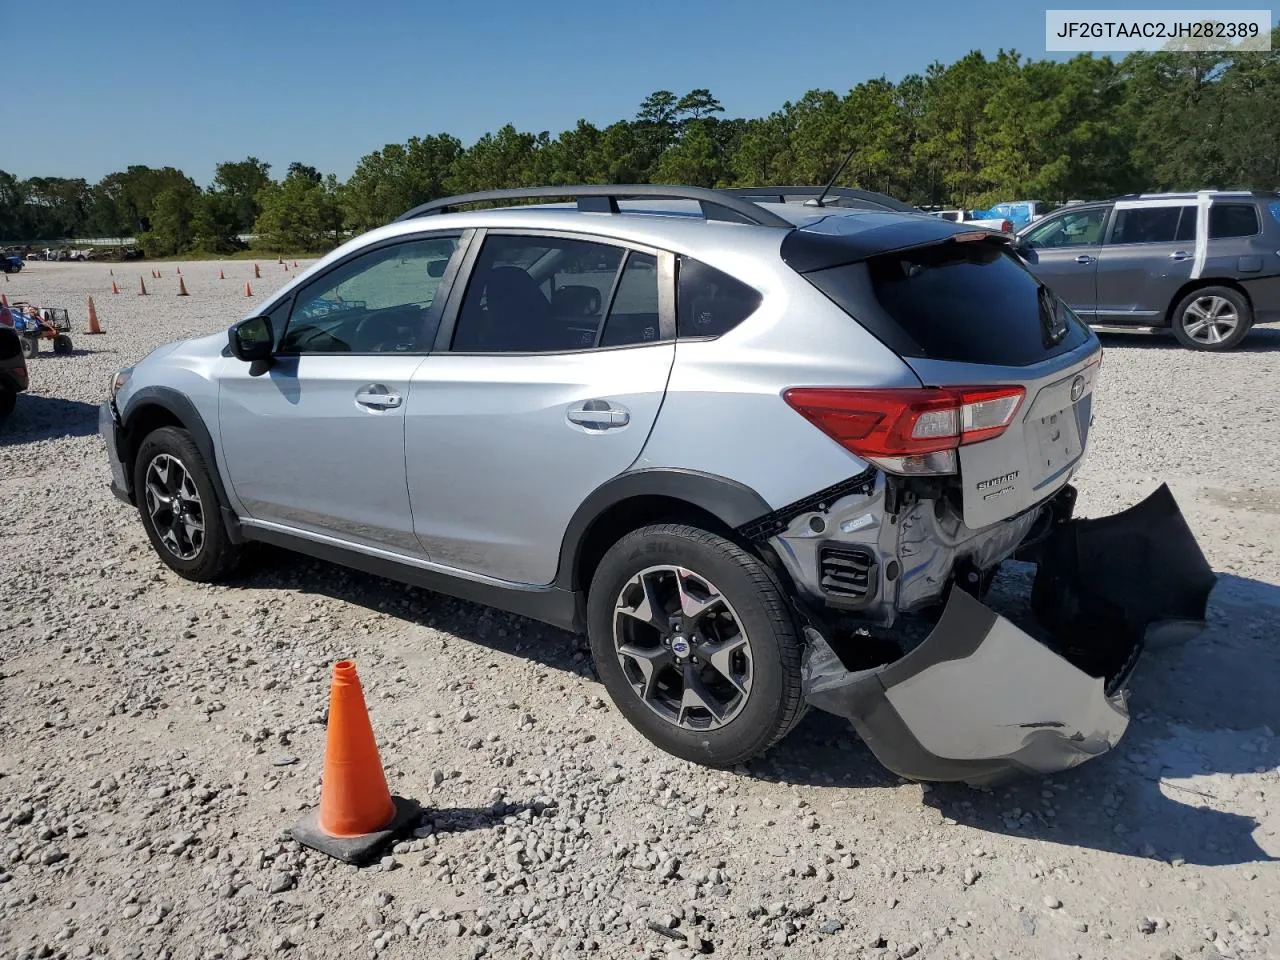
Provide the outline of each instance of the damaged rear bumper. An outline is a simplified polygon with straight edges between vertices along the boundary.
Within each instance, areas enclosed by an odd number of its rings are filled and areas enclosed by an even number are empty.
[[[811,628],[804,668],[804,693],[811,705],[848,718],[876,757],[893,772],[910,779],[991,784],[1020,773],[1045,774],[1070,768],[1115,746],[1129,723],[1124,686],[1146,642],[1189,638],[1202,630],[1208,597],[1216,580],[1167,487],[1163,486],[1143,502],[1119,514],[1096,520],[1070,520],[1069,513],[1024,557],[1039,563],[1030,603],[1038,625],[1036,637],[954,587],[940,619],[924,641],[894,662],[870,669],[849,670],[824,638]]]

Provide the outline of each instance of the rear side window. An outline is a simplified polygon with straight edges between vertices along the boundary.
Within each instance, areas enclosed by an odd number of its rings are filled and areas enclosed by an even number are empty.
[[[1215,203],[1209,209],[1209,239],[1222,239],[1253,236],[1260,232],[1259,220],[1256,209],[1253,204],[1228,203],[1219,204]]]
[[[1020,367],[1066,353],[1086,343],[1090,334],[1070,310],[999,244],[983,242],[944,243],[914,251],[872,258],[864,265],[856,263],[805,274],[806,278],[893,349],[905,356],[952,361]],[[857,274],[864,269],[880,315],[866,301],[866,284]]]
[[[1177,206],[1158,206],[1118,209],[1109,241],[1110,245],[1189,241],[1194,241],[1196,208],[1191,205]]]
[[[678,260],[677,327],[678,336],[684,338],[717,337],[734,328],[758,308],[763,298],[757,291],[723,272],[691,258],[682,256]]]

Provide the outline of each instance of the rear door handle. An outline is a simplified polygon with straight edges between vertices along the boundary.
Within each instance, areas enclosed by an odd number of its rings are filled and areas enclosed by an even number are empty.
[[[1079,264],[1089,264],[1095,262],[1096,258],[1092,256],[1082,254],[1075,258],[1075,262]]]
[[[390,391],[380,385],[370,385],[357,392],[355,396],[356,403],[367,408],[383,410],[397,408],[401,406],[403,399],[401,395]]]
[[[1183,251],[1175,251],[1168,255],[1169,259],[1178,262],[1192,259],[1193,255]]]

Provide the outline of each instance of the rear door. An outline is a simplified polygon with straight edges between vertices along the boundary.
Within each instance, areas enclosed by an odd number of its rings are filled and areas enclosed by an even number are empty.
[[[1097,275],[1097,319],[1102,322],[1140,325],[1161,325],[1174,294],[1192,277],[1196,259],[1197,205],[1195,199],[1163,199],[1135,201],[1118,201],[1102,247],[1098,254]]]
[[[1041,220],[1020,236],[1020,254],[1037,277],[1045,283],[1077,313],[1088,321],[1092,321],[1097,301],[1096,268],[1109,207],[1099,206],[1080,210],[1069,210]]]
[[[415,530],[433,562],[517,583],[548,584],[555,578],[562,537],[575,510],[595,488],[629,467],[639,456],[662,403],[674,356],[674,268],[671,254],[601,239],[564,234],[489,232],[469,253],[468,281],[451,296],[435,352],[414,374],[406,421],[407,472]]]

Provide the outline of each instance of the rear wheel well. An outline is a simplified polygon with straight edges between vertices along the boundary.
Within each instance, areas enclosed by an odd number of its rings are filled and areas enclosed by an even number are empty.
[[[125,439],[125,449],[121,451],[123,463],[127,476],[133,476],[134,461],[145,437],[159,428],[169,426],[186,430],[186,424],[173,412],[160,404],[148,403],[140,408],[130,416]]]
[[[1167,308],[1164,320],[1165,326],[1172,327],[1174,319],[1174,311],[1181,301],[1189,294],[1197,289],[1213,286],[1226,287],[1235,291],[1245,298],[1251,312],[1253,311],[1253,305],[1248,293],[1242,285],[1235,280],[1226,278],[1201,278],[1185,283],[1173,296]]]
[[[736,541],[740,540],[729,526],[709,511],[681,499],[665,496],[643,495],[626,499],[613,504],[591,523],[578,549],[574,569],[573,587],[586,593],[596,569],[606,552],[625,535],[644,526],[660,523],[678,523],[696,527]]]

